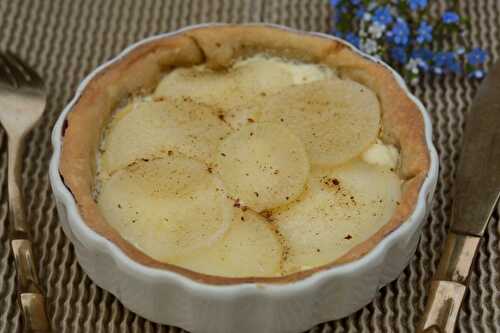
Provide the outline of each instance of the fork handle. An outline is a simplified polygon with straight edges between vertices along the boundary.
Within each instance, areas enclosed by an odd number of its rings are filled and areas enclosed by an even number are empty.
[[[8,139],[8,186],[9,208],[9,219],[11,222],[11,226],[13,230],[14,237],[24,238],[28,238],[29,230],[26,221],[26,215],[24,209],[24,202],[22,192],[22,172],[21,174],[22,166],[23,144],[24,135],[15,136],[11,134]]]
[[[22,310],[24,326],[28,332],[50,332],[50,328],[45,308],[45,301],[39,284],[32,247],[32,243],[29,239],[29,230],[26,221],[21,183],[22,153],[24,135],[14,136],[10,135],[8,142],[8,185],[9,207],[9,219],[12,229],[11,247],[14,254],[16,268],[17,284],[17,291],[20,305]]]
[[[50,328],[45,307],[45,300],[41,292],[34,262],[31,240],[23,239],[15,239],[11,241],[11,245],[14,255],[16,267],[17,279],[17,289],[19,298],[19,302],[22,310],[24,326],[28,332],[50,332]]]

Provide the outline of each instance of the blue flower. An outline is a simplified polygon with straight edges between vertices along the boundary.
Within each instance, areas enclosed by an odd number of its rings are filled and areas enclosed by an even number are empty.
[[[427,0],[408,0],[410,8],[413,11],[420,9],[424,9],[427,6],[428,2]]]
[[[406,45],[408,42],[409,37],[409,33],[410,33],[408,25],[404,19],[398,18],[396,22],[390,31],[387,32],[387,36],[388,36],[390,41],[397,45]]]
[[[479,48],[476,48],[466,54],[466,58],[468,63],[475,66],[483,64],[487,59],[487,55],[485,51]]]
[[[459,63],[455,57],[454,55],[448,59],[447,66],[447,70],[451,71],[457,74],[460,74],[462,71],[462,69]]]
[[[431,0],[328,0],[332,12],[330,18],[332,22],[331,34],[344,39],[352,45],[375,57],[387,57],[393,64],[397,64],[407,78],[414,79],[426,72],[431,72],[437,75],[455,73],[460,73],[472,78],[483,78],[485,74],[483,67],[489,56],[485,50],[478,48],[465,49],[463,44],[454,43],[461,35],[466,22],[454,7],[449,7],[437,17],[437,21],[429,19]],[[445,38],[450,38],[451,48],[446,48],[442,45],[434,45],[436,33],[441,31],[442,27]]]
[[[431,50],[430,49],[421,47],[422,48],[420,48],[413,50],[412,55],[413,58],[420,59],[427,62],[433,59],[433,54]]]
[[[360,37],[353,33],[349,33],[345,35],[345,40],[353,45],[358,48],[360,47]]]
[[[445,66],[447,61],[448,53],[446,52],[437,52],[434,56],[433,58],[434,66],[437,67],[441,68]]]
[[[417,61],[418,67],[424,71],[427,71],[429,68],[429,62],[433,59],[433,55],[432,51],[426,48],[419,48],[412,51],[411,57]]]
[[[438,67],[434,67],[433,70],[435,74],[439,75],[443,74],[443,72],[442,68]]]
[[[447,11],[443,13],[442,18],[442,19],[445,24],[451,24],[456,23],[458,22],[460,18],[458,14],[455,12],[451,11]]]
[[[383,6],[385,7],[380,7],[375,10],[373,17],[374,22],[376,22],[383,25],[387,25],[393,22],[393,19],[390,8],[389,6]]]
[[[471,72],[468,76],[472,78],[480,79],[484,77],[485,73],[483,70],[475,70]]]
[[[356,18],[358,19],[362,19],[364,16],[366,12],[365,8],[361,6],[362,7],[357,8],[355,14]]]
[[[342,0],[330,0],[330,4],[332,7],[336,7]]]
[[[439,52],[435,54],[433,58],[435,70],[438,69],[445,72],[449,72],[450,71],[456,73],[460,73],[461,71],[461,67],[457,60],[456,55],[452,52]]]
[[[417,30],[417,36],[416,40],[418,44],[422,44],[423,43],[432,41],[432,36],[433,26],[429,25],[427,21],[422,21],[419,26]]]
[[[390,52],[391,57],[396,61],[401,64],[407,63],[408,57],[406,50],[402,47],[393,47]]]
[[[425,61],[419,58],[417,59],[416,59],[418,67],[419,68],[423,70],[421,71],[427,72],[429,68],[429,66],[428,62]]]

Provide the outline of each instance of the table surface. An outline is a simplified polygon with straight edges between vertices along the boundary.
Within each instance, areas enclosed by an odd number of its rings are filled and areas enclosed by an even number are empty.
[[[17,53],[34,65],[47,81],[49,99],[45,116],[30,137],[24,161],[25,165],[23,176],[26,201],[32,227],[39,274],[49,302],[48,311],[54,332],[177,332],[182,330],[152,323],[130,312],[112,295],[96,286],[82,271],[76,261],[73,248],[60,227],[47,176],[50,154],[50,131],[57,117],[74,92],[79,81],[94,67],[112,57],[129,44],[145,37],[201,22],[272,22],[305,30],[326,32],[329,28],[328,1],[312,0],[284,0],[272,1],[258,0],[138,1],[0,0],[0,49],[8,49]],[[440,155],[441,171],[431,213],[414,258],[398,279],[381,290],[372,303],[347,318],[317,326],[310,332],[413,332],[423,309],[428,283],[436,267],[449,219],[455,170],[459,155],[465,115],[479,82],[451,76],[425,78],[414,90],[429,110],[434,124],[434,140]],[[460,332],[500,332],[500,223],[493,217],[482,244],[470,278],[470,292],[460,313],[458,326]],[[0,209],[0,332],[21,332],[21,321],[15,295],[15,272],[8,240],[6,189],[6,136],[2,130],[0,134],[0,179],[2,186]],[[490,63],[498,58],[500,47],[500,0],[460,0],[460,13],[470,16],[471,28],[466,38],[472,45],[486,48],[490,53]],[[437,9],[443,9],[444,0],[433,0]]]

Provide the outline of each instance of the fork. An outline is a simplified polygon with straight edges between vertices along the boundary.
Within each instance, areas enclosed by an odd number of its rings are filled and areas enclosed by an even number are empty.
[[[37,276],[29,230],[25,214],[21,182],[22,156],[26,136],[42,116],[46,103],[46,93],[43,81],[38,74],[15,55],[8,51],[0,54],[0,122],[7,134],[8,140],[8,182],[9,220],[12,229],[11,240],[11,245],[14,255],[17,277],[17,289],[19,302],[22,310],[25,330],[29,332],[49,332],[50,328],[45,309],[45,302]]]

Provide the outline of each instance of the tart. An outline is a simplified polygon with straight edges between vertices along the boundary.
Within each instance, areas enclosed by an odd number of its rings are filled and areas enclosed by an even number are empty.
[[[86,225],[119,247],[127,256],[144,265],[177,272],[196,280],[218,284],[264,281],[280,283],[304,278],[318,271],[359,259],[408,219],[416,205],[420,189],[429,170],[430,160],[421,113],[387,68],[364,58],[341,42],[271,27],[255,26],[213,26],[199,28],[145,43],[118,60],[90,82],[68,116],[64,133],[60,172],[73,195]]]

